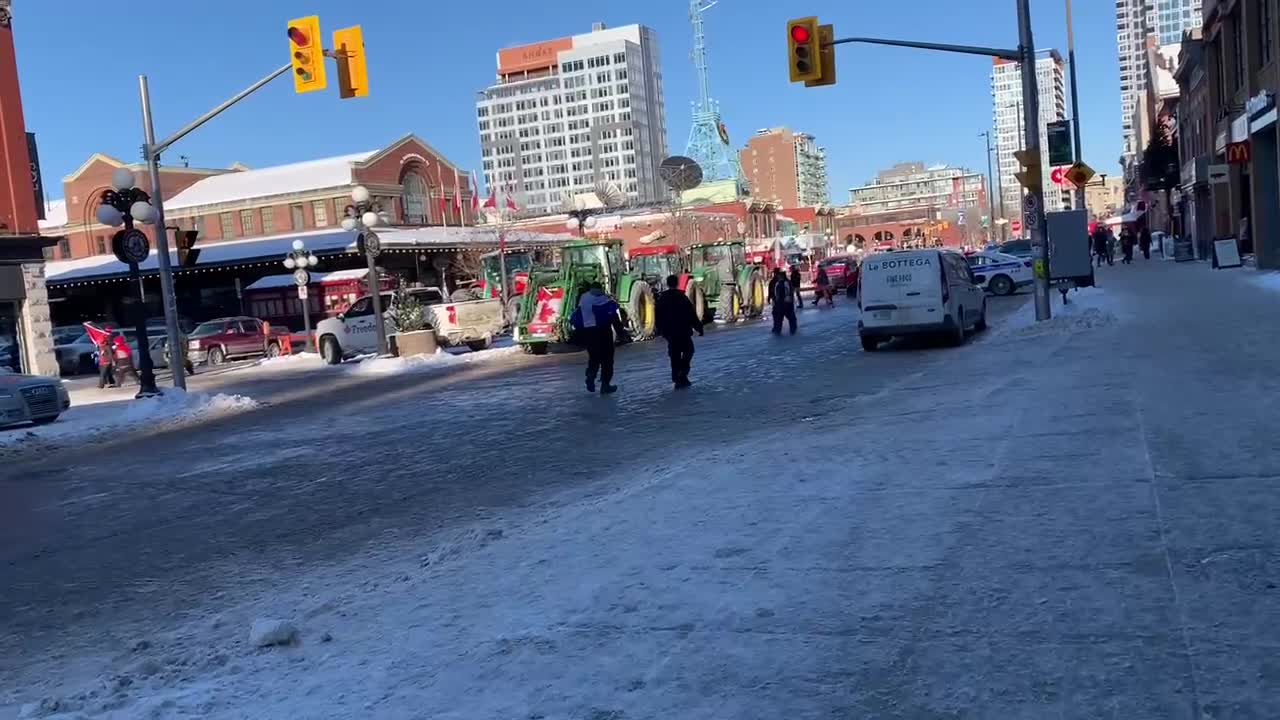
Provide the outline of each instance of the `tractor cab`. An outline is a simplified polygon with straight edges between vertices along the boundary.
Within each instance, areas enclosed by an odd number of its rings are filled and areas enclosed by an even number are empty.
[[[570,243],[562,248],[561,265],[567,276],[575,281],[575,287],[569,288],[577,293],[578,286],[598,280],[606,289],[614,288],[626,270],[620,239],[605,241],[583,241]]]
[[[510,293],[513,297],[523,294],[529,275],[534,263],[534,255],[532,251],[508,251],[505,258],[506,270],[512,281]],[[485,293],[489,297],[501,297],[503,284],[499,252],[494,251],[481,256],[481,267]]]
[[[631,274],[637,278],[642,279],[658,292],[665,287],[666,278],[672,274],[683,278],[686,271],[684,257],[678,245],[662,245],[639,248],[630,253]]]

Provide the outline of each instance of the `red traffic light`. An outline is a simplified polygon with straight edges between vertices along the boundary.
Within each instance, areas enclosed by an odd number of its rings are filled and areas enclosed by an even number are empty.
[[[1052,182],[1059,185],[1063,184],[1066,179],[1065,174],[1068,168],[1060,167],[1056,167],[1051,172],[1050,178]]]
[[[811,38],[811,33],[808,27],[804,25],[792,25],[790,33],[793,41],[800,44],[807,44]]]
[[[295,26],[290,26],[288,29],[288,35],[291,42],[300,47],[305,47],[309,45],[310,39],[306,32]]]

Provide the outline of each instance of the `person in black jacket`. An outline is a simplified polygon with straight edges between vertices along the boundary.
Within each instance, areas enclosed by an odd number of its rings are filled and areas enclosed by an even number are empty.
[[[803,301],[801,295],[801,274],[797,265],[793,264],[790,271],[789,280],[794,299],[793,305],[798,309],[803,309]]]
[[[673,383],[677,389],[686,388],[691,385],[689,375],[694,348],[692,335],[695,330],[700,337],[704,334],[703,324],[687,295],[679,289],[679,277],[670,274],[666,279],[667,289],[658,296],[655,307],[656,332],[667,341]]]

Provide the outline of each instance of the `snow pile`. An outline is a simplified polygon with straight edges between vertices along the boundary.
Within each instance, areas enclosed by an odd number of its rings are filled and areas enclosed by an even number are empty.
[[[357,364],[352,365],[352,372],[358,375],[384,376],[405,374],[444,367],[492,361],[502,358],[521,354],[521,349],[516,346],[508,346],[479,351],[450,352],[439,348],[435,353],[403,357],[374,357],[362,360]]]
[[[319,367],[323,362],[321,357],[318,353],[303,352],[290,355],[282,355],[272,358],[265,358],[258,361],[254,366],[255,368],[272,370]]]
[[[1070,302],[1065,305],[1061,304],[1061,295],[1056,290],[1052,292],[1051,319],[1039,323],[1035,319],[1034,302],[1030,302],[996,328],[994,334],[1001,339],[1012,340],[1058,335],[1066,335],[1114,325],[1120,320],[1114,297],[1100,288],[1082,288],[1068,294]]]
[[[259,405],[257,401],[241,395],[189,393],[177,388],[168,388],[158,397],[102,402],[81,407],[74,405],[60,416],[56,422],[45,426],[17,426],[0,429],[0,449],[22,450],[29,446],[63,443],[67,441],[78,443],[99,439],[110,434],[119,435],[144,428],[151,431],[167,426],[194,423],[254,409]]]
[[[260,618],[254,621],[249,632],[249,643],[255,647],[265,647],[277,645],[292,645],[298,640],[298,630],[292,623],[282,620]]]
[[[1272,271],[1253,272],[1246,276],[1249,282],[1260,288],[1273,292],[1280,292],[1280,272]]]

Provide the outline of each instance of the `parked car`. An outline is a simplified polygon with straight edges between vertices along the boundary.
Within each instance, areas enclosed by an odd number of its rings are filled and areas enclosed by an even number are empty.
[[[874,254],[865,259],[861,269],[858,295],[861,314],[858,325],[863,350],[875,351],[882,340],[892,337],[930,333],[943,333],[953,345],[964,344],[968,330],[980,331],[986,328],[986,293],[976,282],[972,271],[962,254],[948,250],[929,249]]]
[[[1031,259],[1033,254],[1030,240],[1018,238],[1000,244],[998,248],[999,252],[1023,259]]]
[[[444,347],[466,346],[473,350],[487,349],[504,328],[503,307],[500,299],[490,298],[460,302],[446,302],[440,288],[424,287],[408,290],[424,308],[427,324],[434,332],[438,346]],[[377,344],[376,325],[371,296],[361,296],[343,314],[319,322],[315,332],[322,357],[330,364],[338,364],[345,358],[376,351]],[[387,334],[394,333],[394,295],[388,292],[380,295]]]
[[[96,369],[94,358],[97,349],[82,325],[57,327],[53,329],[54,350],[60,373],[66,375],[93,373]]]
[[[859,265],[858,260],[855,256],[844,254],[828,257],[820,262],[819,266],[825,270],[834,290],[838,291],[843,290],[851,297],[856,293]]]
[[[0,373],[0,427],[27,422],[43,424],[54,422],[70,405],[69,395],[61,379],[13,373]]]
[[[291,335],[288,328],[272,326],[269,335],[265,332],[263,322],[256,318],[240,316],[215,319],[201,323],[188,335],[188,358],[194,364],[208,363],[213,366],[221,365],[228,360],[279,356],[282,344],[281,338]]]
[[[996,295],[1013,295],[1018,289],[1034,284],[1034,276],[1031,260],[991,251],[982,251],[966,254],[966,259],[973,271],[977,284]]]

